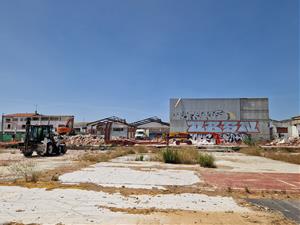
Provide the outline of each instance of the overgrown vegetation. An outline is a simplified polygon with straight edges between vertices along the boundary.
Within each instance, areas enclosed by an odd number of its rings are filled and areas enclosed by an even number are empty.
[[[36,171],[36,165],[31,161],[22,161],[24,162],[20,162],[12,164],[9,168],[9,171],[15,175],[22,178],[27,182],[36,182],[38,181],[40,176],[40,172]]]
[[[198,163],[203,167],[207,167],[214,168],[216,167],[215,162],[215,158],[210,154],[204,153],[200,153],[197,149],[187,148],[177,149],[165,148],[161,153],[163,162],[167,163],[180,164],[198,164]]]
[[[211,154],[203,153],[201,154],[200,154],[198,159],[199,163],[202,167],[212,168],[216,168],[215,161],[215,159]]]
[[[144,161],[144,156],[142,155],[138,155],[137,157],[136,155],[135,161]]]
[[[255,146],[256,144],[256,142],[250,137],[252,136],[246,136],[243,140],[244,144],[248,145],[249,146]]]
[[[243,153],[248,155],[265,157],[270,159],[282,161],[295,164],[300,164],[300,153],[294,153],[289,149],[282,148],[274,149],[263,149],[259,147],[247,147],[249,148],[244,148],[240,151]]]
[[[239,146],[234,146],[230,148],[234,151],[238,151],[242,148]]]
[[[106,152],[92,151],[86,153],[78,157],[79,162],[80,161],[83,161],[95,163],[104,162],[111,160],[111,159],[123,156],[130,154],[136,154],[147,153],[153,151],[153,149],[145,147],[146,146],[138,146],[136,147],[127,147],[129,148],[123,147],[117,147],[113,149]],[[142,161],[144,160],[139,160]]]

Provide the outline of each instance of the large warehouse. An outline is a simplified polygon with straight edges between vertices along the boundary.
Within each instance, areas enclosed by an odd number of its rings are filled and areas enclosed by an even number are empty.
[[[193,140],[212,142],[237,142],[249,136],[253,139],[258,140],[270,140],[269,115],[269,109],[268,98],[233,98],[199,99],[192,99],[174,98],[170,100],[170,132],[187,132],[192,135]]]

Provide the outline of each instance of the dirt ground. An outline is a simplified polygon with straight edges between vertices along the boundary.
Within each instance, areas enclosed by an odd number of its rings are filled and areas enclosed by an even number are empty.
[[[137,155],[124,156],[105,162],[98,163],[78,160],[87,151],[75,150],[69,150],[65,156],[43,158],[39,157],[25,158],[16,150],[10,149],[4,150],[0,149],[0,223],[16,222],[26,224],[32,223],[43,224],[194,224],[295,224],[278,212],[254,206],[246,202],[244,198],[257,198],[299,199],[299,192],[289,192],[286,186],[292,187],[297,190],[300,185],[298,181],[299,169],[296,165],[263,158],[234,153],[213,153],[216,159],[217,169],[202,168],[198,165],[175,165],[158,162],[146,161],[151,158],[148,154],[144,154],[144,161],[136,161]],[[9,168],[21,162],[34,162],[34,170],[40,172],[38,180],[31,182],[25,182]],[[255,176],[263,174],[267,176],[291,176],[294,183],[278,177],[286,187],[270,185],[266,188],[255,191],[255,187],[260,185],[264,180],[256,180],[252,177],[244,177],[245,173]],[[251,182],[250,188],[238,187],[235,182],[242,183]],[[105,150],[98,154],[106,154]]]

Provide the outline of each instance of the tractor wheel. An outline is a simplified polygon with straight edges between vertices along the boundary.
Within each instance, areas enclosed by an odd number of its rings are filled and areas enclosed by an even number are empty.
[[[64,146],[60,146],[60,152],[63,156],[67,151],[67,149],[65,145]]]
[[[177,140],[175,143],[177,144],[175,145],[180,145],[180,141]]]
[[[47,148],[43,143],[42,145],[38,145],[37,149],[36,150],[37,154],[42,157],[47,155]]]
[[[186,141],[187,146],[188,145],[192,145],[192,141],[191,140],[187,140],[189,141]]]
[[[31,157],[33,153],[32,151],[30,152],[23,152],[23,155],[26,157]]]
[[[53,147],[51,143],[48,143],[47,146],[47,155],[51,156],[52,154],[53,156],[54,151]]]

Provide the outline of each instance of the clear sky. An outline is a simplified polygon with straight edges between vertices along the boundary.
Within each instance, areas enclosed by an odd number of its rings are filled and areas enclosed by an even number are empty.
[[[74,114],[77,121],[88,121],[114,115],[122,117],[132,121],[150,116],[159,116],[165,120],[169,120],[169,98],[174,97],[212,98],[217,97],[270,97],[270,116],[274,119],[283,119],[299,114],[299,0],[25,0],[0,0],[0,113],[33,112],[37,103],[40,114]]]

